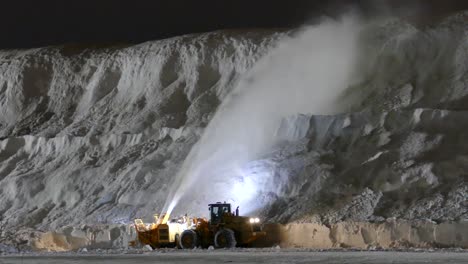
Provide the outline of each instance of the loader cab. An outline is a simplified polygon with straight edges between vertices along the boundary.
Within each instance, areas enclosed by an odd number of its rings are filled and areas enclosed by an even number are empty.
[[[226,214],[231,213],[231,205],[228,203],[221,203],[219,202],[215,204],[209,204],[210,218],[210,224],[215,225],[221,223],[223,214]]]

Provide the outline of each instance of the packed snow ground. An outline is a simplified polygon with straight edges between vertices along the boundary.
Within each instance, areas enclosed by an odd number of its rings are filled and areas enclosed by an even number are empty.
[[[399,263],[410,264],[430,263],[437,264],[462,264],[467,263],[468,253],[440,252],[370,252],[368,251],[360,252],[260,252],[250,251],[244,252],[228,252],[224,251],[208,252],[151,253],[136,255],[80,255],[46,256],[27,256],[6,257],[0,258],[0,264],[66,264],[71,263],[75,264],[86,263],[106,264],[143,263],[162,263],[167,264],[190,263],[201,263],[205,264],[214,263],[233,263],[248,264],[252,263],[281,264],[307,264],[311,263],[330,264],[334,263],[347,264],[395,264]]]

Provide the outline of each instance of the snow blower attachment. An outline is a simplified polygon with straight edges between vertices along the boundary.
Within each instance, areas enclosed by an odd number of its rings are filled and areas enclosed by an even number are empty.
[[[163,216],[163,221],[155,215],[155,222],[147,227],[140,218],[135,220],[135,226],[138,236],[138,240],[143,244],[149,245],[153,248],[158,248],[165,246],[175,245],[180,248],[189,249],[200,247],[207,248],[212,245],[218,248],[232,248],[237,246],[248,247],[252,245],[258,238],[266,236],[266,232],[262,232],[262,226],[259,219],[240,216],[238,208],[232,213],[230,203],[218,203],[214,204],[209,204],[210,220],[203,218],[192,218],[184,217],[177,220],[172,220],[168,223],[166,223],[169,217],[167,214]]]
[[[154,218],[154,223],[147,225],[143,223],[142,219],[135,219],[134,222],[135,228],[137,232],[137,238],[139,242],[146,245],[150,245],[153,249],[162,247],[166,246],[171,246],[175,245],[179,235],[181,233],[188,228],[189,222],[188,224],[189,219],[186,217],[182,217],[178,219],[173,219],[170,221],[168,221],[170,215],[165,214],[161,217],[155,213]]]

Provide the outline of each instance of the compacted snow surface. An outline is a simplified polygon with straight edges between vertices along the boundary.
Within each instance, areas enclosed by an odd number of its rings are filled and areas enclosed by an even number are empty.
[[[356,264],[367,263],[372,264],[401,263],[416,264],[423,263],[446,264],[452,263],[457,264],[468,263],[468,253],[428,252],[319,252],[259,252],[252,251],[248,252],[205,252],[189,253],[185,252],[177,253],[156,253],[137,255],[92,255],[82,256],[78,255],[72,256],[32,256],[0,258],[0,264],[47,264],[71,263],[77,264],[84,263],[108,264],[139,263],[143,264],[150,263],[162,263],[166,264],[189,263],[256,263],[279,264],[320,263],[320,264],[343,263]]]

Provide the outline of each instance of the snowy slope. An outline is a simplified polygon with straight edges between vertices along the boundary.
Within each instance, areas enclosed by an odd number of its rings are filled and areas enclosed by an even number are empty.
[[[78,47],[54,47],[23,51],[1,51],[0,96],[0,131],[2,138],[0,145],[0,207],[2,228],[21,227],[47,228],[68,224],[129,222],[135,215],[150,216],[165,203],[166,190],[183,159],[221,100],[244,72],[283,35],[272,32],[238,32],[232,31],[186,36],[124,48],[82,49]]]
[[[307,134],[293,144],[287,144],[284,150],[273,153],[265,166],[275,173],[274,192],[269,188],[265,193],[266,200],[272,203],[265,213],[274,220],[285,222],[296,220],[300,221],[334,223],[341,220],[378,221],[393,217],[412,220],[427,219],[439,222],[468,220],[468,169],[467,164],[468,125],[466,121],[468,106],[468,13],[462,13],[447,19],[439,25],[421,31],[402,21],[392,20],[375,24],[363,36],[368,39],[369,46],[365,47],[367,56],[363,57],[361,64],[365,73],[363,79],[346,91],[342,98],[345,106],[357,112],[330,116],[313,115],[296,123],[297,128],[307,129]]]

